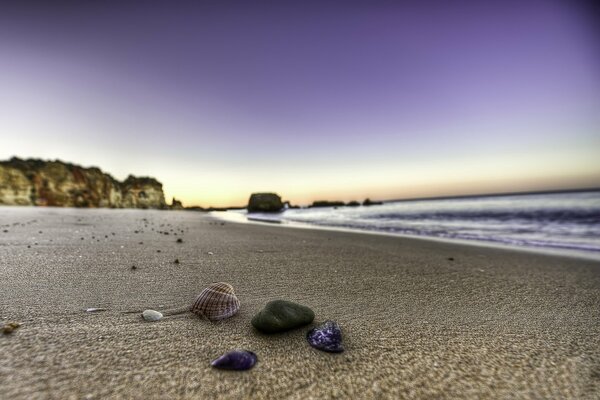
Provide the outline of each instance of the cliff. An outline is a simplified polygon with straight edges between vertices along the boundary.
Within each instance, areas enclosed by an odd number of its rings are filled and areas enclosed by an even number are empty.
[[[153,178],[129,176],[125,181],[120,182],[97,168],[86,168],[76,165],[59,161],[45,161],[37,159],[26,159],[13,158],[8,161],[0,161],[0,205],[25,205],[71,207],[149,208],[167,208],[162,188],[162,184]]]

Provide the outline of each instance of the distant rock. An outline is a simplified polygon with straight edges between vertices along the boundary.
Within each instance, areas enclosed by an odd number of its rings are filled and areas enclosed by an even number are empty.
[[[351,201],[347,203],[346,206],[353,207],[360,206],[360,203],[357,201]]]
[[[172,202],[170,206],[170,209],[175,210],[183,210],[184,208],[182,202],[173,197],[172,200]]]
[[[0,162],[0,205],[20,205],[70,207],[148,208],[165,209],[166,205],[161,183],[154,178],[129,176],[124,182],[119,182],[111,176],[94,167],[88,168],[60,161],[47,161],[36,159],[23,160],[15,157],[7,161]]]
[[[363,206],[380,205],[384,203],[380,201],[373,201],[368,198],[364,200],[363,205]]]
[[[276,212],[281,211],[284,207],[280,196],[274,193],[253,193],[250,197],[249,202],[247,208],[248,212]]]
[[[198,211],[202,212],[206,211],[206,209],[202,207],[198,206],[188,206],[190,207],[185,207],[185,210],[192,211]]]
[[[290,201],[284,201],[283,204],[285,209],[298,209],[301,207],[297,205],[292,205]]]
[[[323,200],[319,201],[314,201],[312,205],[308,207],[314,208],[323,207],[336,207],[345,206],[345,203],[342,201],[330,201]]]

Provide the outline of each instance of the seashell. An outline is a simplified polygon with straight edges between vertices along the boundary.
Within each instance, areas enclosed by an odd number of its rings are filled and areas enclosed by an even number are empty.
[[[202,291],[190,309],[194,313],[200,316],[214,321],[228,318],[236,314],[240,307],[240,302],[234,292],[233,288],[230,284],[223,282],[218,282],[210,285]]]
[[[148,309],[148,310],[143,311],[142,316],[144,320],[151,322],[159,321],[163,318],[163,314],[157,311]]]
[[[106,311],[108,310],[105,308],[87,308],[85,311],[89,313],[92,313]]]
[[[307,335],[307,339],[310,345],[317,349],[328,352],[340,353],[344,351],[342,344],[342,333],[338,324],[333,321],[329,320],[321,325],[310,330]]]
[[[211,362],[211,366],[221,369],[234,370],[247,370],[251,368],[256,364],[257,360],[256,354],[250,351],[244,350],[233,350],[223,355],[216,359]]]

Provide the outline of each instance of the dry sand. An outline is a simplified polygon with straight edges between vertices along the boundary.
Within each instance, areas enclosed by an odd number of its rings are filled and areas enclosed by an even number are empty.
[[[0,399],[211,398],[305,399],[316,398],[599,398],[600,388],[600,262],[506,250],[364,234],[216,222],[203,213],[130,210],[86,210],[0,207],[0,321],[20,321],[23,326],[11,335],[0,335]],[[315,323],[333,318],[343,327],[346,352],[338,355],[314,351],[305,341],[306,328],[271,336],[259,334],[250,325],[251,318],[268,300],[284,298],[310,306],[316,313]],[[188,314],[149,323],[123,311],[148,308],[158,309],[187,305],[209,282],[228,281],[236,288],[243,307],[237,316],[215,325]],[[248,372],[229,372],[210,369],[209,361],[232,348],[246,348],[259,354],[259,364]],[[92,314],[82,311],[89,307],[105,307],[108,311]]]

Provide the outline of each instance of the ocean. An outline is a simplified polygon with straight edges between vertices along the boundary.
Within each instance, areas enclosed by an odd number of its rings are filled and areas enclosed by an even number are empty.
[[[349,207],[337,207],[289,209],[279,213],[248,213],[242,210],[230,211],[216,214],[231,220],[279,223],[294,226],[314,226],[376,232],[397,235],[435,238],[553,250],[588,255],[596,258],[600,257],[600,189],[591,191],[461,197],[457,198],[390,201],[380,205]]]

